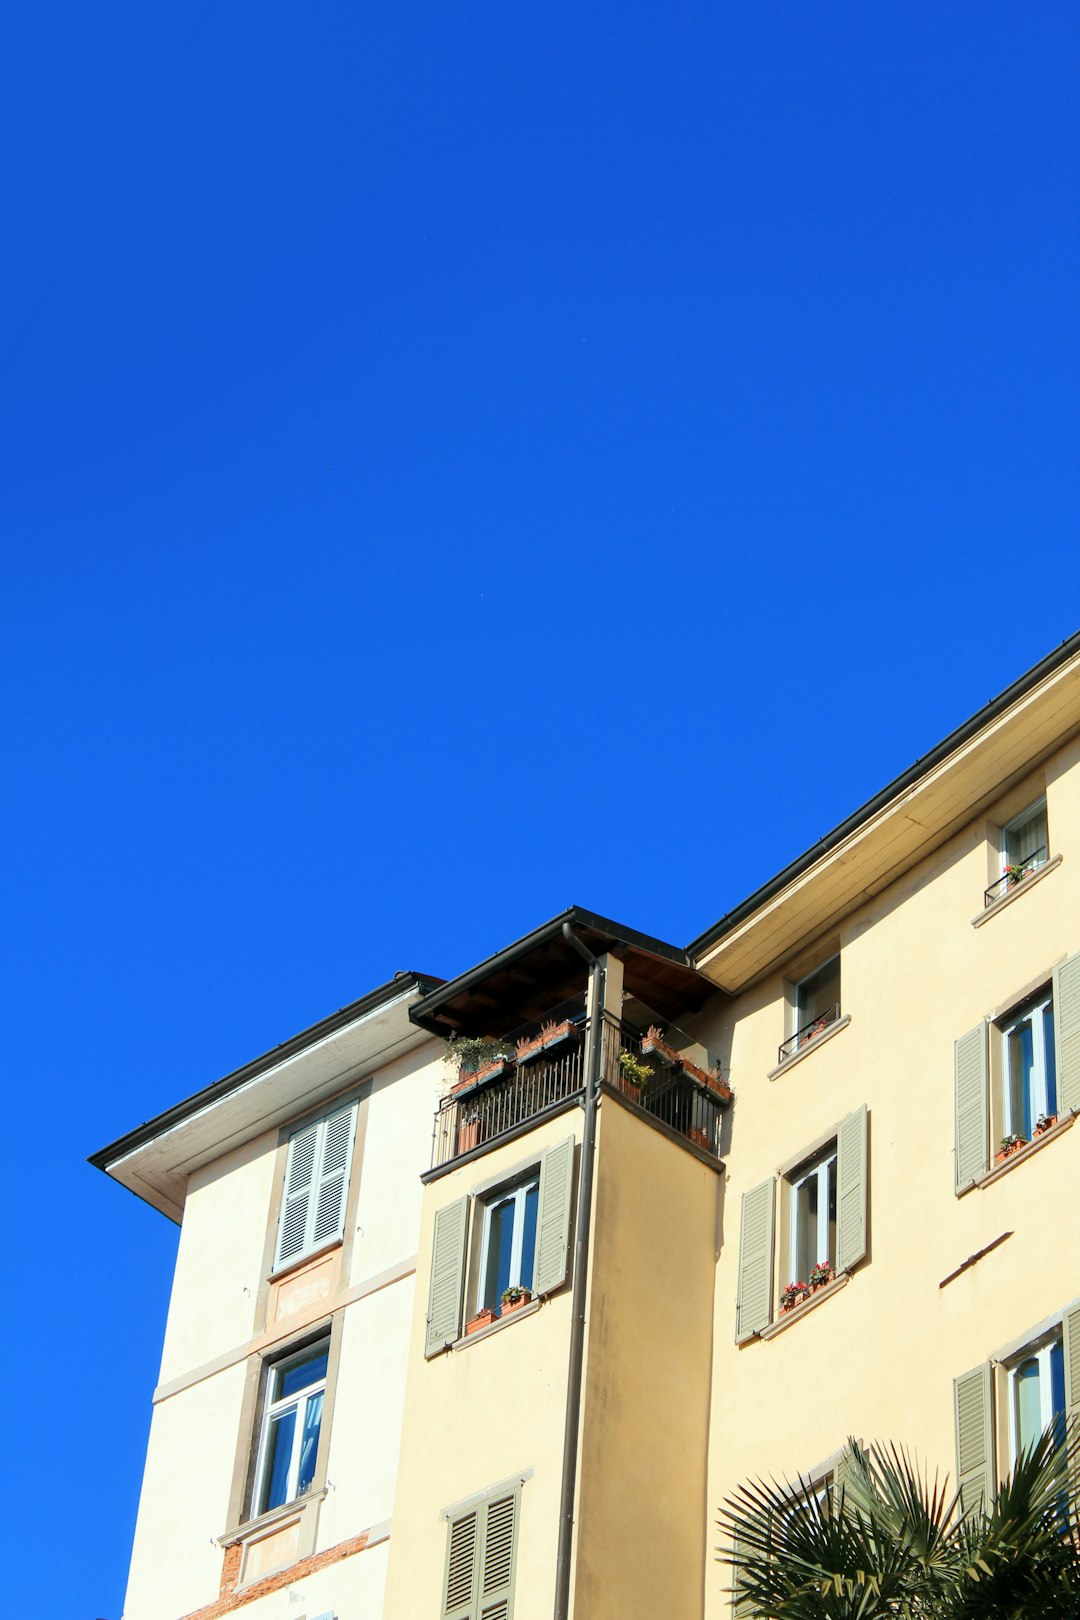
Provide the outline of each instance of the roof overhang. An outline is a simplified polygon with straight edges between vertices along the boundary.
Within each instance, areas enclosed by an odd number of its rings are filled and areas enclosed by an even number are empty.
[[[359,1078],[421,1045],[427,1037],[409,1018],[410,1006],[440,981],[410,973],[403,974],[158,1116],[91,1156],[89,1162],[175,1221],[181,1221],[188,1179],[196,1169],[338,1092],[354,1076]]]
[[[440,1036],[505,1034],[551,1014],[555,1007],[584,993],[587,974],[585,962],[562,932],[568,923],[580,941],[595,955],[613,953],[623,962],[625,991],[667,1020],[698,1010],[716,988],[690,965],[685,951],[577,907],[572,907],[465,973],[427,994],[411,1008],[410,1017],[420,1026]]]
[[[826,932],[863,901],[872,897],[941,845],[1080,730],[1080,632],[964,724],[914,766],[687,948],[688,958],[719,987],[734,994],[781,963],[811,937]]]

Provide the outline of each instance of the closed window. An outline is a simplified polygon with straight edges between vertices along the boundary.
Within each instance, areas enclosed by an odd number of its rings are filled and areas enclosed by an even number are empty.
[[[837,1153],[835,1144],[790,1178],[790,1224],[789,1257],[792,1280],[806,1281],[817,1268],[836,1269]]]
[[[1048,1428],[1054,1428],[1060,1441],[1064,1439],[1064,1418],[1066,1410],[1064,1354],[1061,1333],[1057,1332],[1047,1340],[1032,1348],[1010,1367],[1008,1376],[1009,1392],[1009,1432],[1011,1457],[1014,1463],[1022,1451],[1028,1450]]]
[[[1004,1132],[1005,1137],[1018,1136],[1030,1142],[1037,1124],[1058,1115],[1053,1004],[1051,992],[1047,990],[1000,1025]]]
[[[1049,985],[993,1022],[985,1020],[954,1042],[955,1124],[955,1191],[959,1195],[984,1178],[995,1164],[1002,1163],[1058,1120],[1080,1111],[1080,954],[1075,954],[1055,968]]]
[[[538,1172],[483,1204],[483,1228],[477,1299],[477,1309],[487,1307],[499,1314],[502,1307],[502,1296],[507,1289],[520,1288],[531,1292],[533,1287],[540,1180]]]
[[[868,1248],[869,1118],[865,1104],[838,1123],[834,1139],[781,1175],[765,1181],[742,1195],[739,1240],[739,1271],[736,1336],[738,1343],[762,1334],[773,1325],[776,1306],[783,1316],[797,1311],[817,1291],[865,1260]],[[780,1228],[780,1265],[774,1260],[774,1233]],[[780,1290],[776,1293],[774,1270],[780,1271]]]
[[[264,1402],[252,1510],[253,1517],[301,1497],[310,1489],[315,1476],[325,1396],[330,1341],[325,1338],[295,1354],[267,1366]]]
[[[1045,798],[1040,798],[1003,827],[1001,838],[1002,872],[1019,876],[1044,864],[1048,858],[1048,824]]]
[[[285,1184],[275,1253],[274,1270],[281,1269],[342,1238],[358,1106],[355,1100],[302,1127],[289,1137],[285,1171]]]
[[[492,1492],[488,1498],[475,1501],[465,1509],[448,1511],[448,1540],[441,1613],[445,1620],[511,1620],[521,1493],[519,1482]]]

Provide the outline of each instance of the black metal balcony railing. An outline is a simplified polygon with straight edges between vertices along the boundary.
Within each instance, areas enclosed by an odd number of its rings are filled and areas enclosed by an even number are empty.
[[[443,1099],[436,1114],[432,1168],[438,1167],[505,1134],[522,1122],[584,1089],[583,1063],[586,1027],[575,1030],[569,1042],[562,1043],[549,1056],[541,1055],[521,1064],[508,1060],[505,1075],[477,1087]]]
[[[431,1167],[436,1168],[494,1141],[543,1111],[584,1092],[589,1024],[583,1021],[548,1052],[532,1053],[522,1062],[507,1058],[504,1073],[444,1097],[436,1113]],[[633,1104],[710,1154],[719,1155],[721,1111],[730,1094],[725,1086],[714,1089],[671,1058],[658,1059],[643,1050],[649,1039],[632,1027],[604,1013],[601,1043],[601,1080]],[[638,1082],[624,1070],[623,1053],[642,1065],[644,1077]]]
[[[840,1019],[840,1004],[836,1003],[817,1014],[778,1047],[778,1063],[781,1064]]]
[[[676,1062],[658,1065],[639,1084],[621,1061],[624,1052],[637,1062],[644,1062],[646,1040],[631,1026],[604,1014],[601,1075],[603,1081],[647,1113],[710,1154],[719,1155],[721,1114],[726,1098],[694,1077]]]
[[[1022,861],[1008,864],[1002,877],[984,891],[984,910],[1023,880],[1031,872],[1046,864],[1048,849],[1046,845],[1042,845]]]

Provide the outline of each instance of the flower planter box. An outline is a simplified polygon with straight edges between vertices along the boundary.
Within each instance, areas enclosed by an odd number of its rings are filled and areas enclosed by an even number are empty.
[[[1058,1123],[1058,1116],[1048,1116],[1035,1126],[1033,1132],[1033,1139],[1037,1138],[1049,1131]]]
[[[688,1139],[693,1144],[711,1153],[713,1149],[709,1131],[699,1127],[690,1127],[687,1133]]]
[[[726,1102],[731,1099],[731,1090],[727,1083],[719,1078],[717,1070],[705,1070],[692,1062],[664,1041],[660,1030],[653,1026],[647,1032],[641,1043],[642,1055],[656,1055],[663,1063],[677,1068],[689,1078],[712,1091]]]
[[[460,1122],[457,1129],[457,1154],[464,1154],[479,1145],[480,1121]]]
[[[1029,1145],[1025,1140],[1021,1139],[1000,1149],[995,1156],[995,1163],[1000,1164],[1018,1152],[1023,1148]]]
[[[481,1085],[499,1078],[512,1067],[512,1059],[500,1058],[489,1063],[474,1072],[459,1072],[459,1080],[453,1084],[451,1091],[453,1095],[463,1094]]]
[[[787,1296],[787,1289],[781,1296],[780,1310],[781,1314],[788,1314],[797,1309],[811,1297],[811,1290],[806,1285],[794,1296]]]
[[[580,1033],[576,1026],[569,1020],[564,1020],[558,1024],[552,1023],[543,1027],[538,1035],[530,1039],[522,1038],[517,1041],[516,1061],[519,1065],[534,1061],[561,1045],[577,1039]]]
[[[465,1337],[473,1334],[489,1326],[497,1320],[495,1312],[489,1308],[483,1308],[465,1324]]]
[[[517,1300],[509,1300],[501,1304],[501,1315],[505,1317],[520,1309],[531,1301],[532,1297],[531,1290],[522,1290]]]

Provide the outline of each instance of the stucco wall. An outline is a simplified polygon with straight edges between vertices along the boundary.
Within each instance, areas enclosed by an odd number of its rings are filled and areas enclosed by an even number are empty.
[[[706,1546],[705,1525],[713,1284],[722,1210],[723,1176],[655,1130],[614,1098],[604,1098],[601,1108],[588,1317],[587,1365],[584,1389],[574,1613],[583,1620],[662,1615],[668,1620],[696,1620],[701,1611]]]
[[[1080,947],[1080,765],[1074,744],[1045,767],[1051,850],[1063,863],[977,929],[972,924],[991,874],[991,828],[1042,790],[1040,772],[929,859],[846,920],[838,931],[842,960],[842,1009],[851,1025],[774,1079],[767,1079],[784,1036],[784,975],[778,972],[740,998],[724,1020],[708,1032],[711,1044],[728,1050],[736,1101],[732,1120],[723,1246],[716,1272],[713,1422],[710,1435],[709,1512],[740,1480],[754,1473],[793,1476],[827,1458],[849,1435],[906,1442],[943,1469],[955,1470],[952,1380],[1080,1294],[1080,1217],[1070,1193],[1080,1172],[1080,1129],[1072,1129],[987,1188],[954,1196],[954,1040]],[[740,1198],[865,1101],[870,1107],[870,1253],[846,1287],[773,1339],[735,1346]],[[708,1584],[707,1616],[727,1614],[726,1573],[717,1565]],[[1014,1235],[945,1288],[938,1285],[969,1257],[1007,1232]],[[812,951],[800,954],[798,972],[815,965]]]
[[[522,1489],[514,1610],[515,1620],[550,1620],[553,1598],[570,1314],[570,1288],[553,1295],[538,1311],[510,1321],[490,1334],[426,1361],[423,1354],[435,1212],[483,1184],[536,1163],[542,1150],[580,1132],[581,1111],[574,1109],[430,1183],[425,1194],[403,1430],[384,1613],[387,1620],[411,1620],[440,1612],[448,1529],[441,1511],[529,1469],[533,1472]]]

